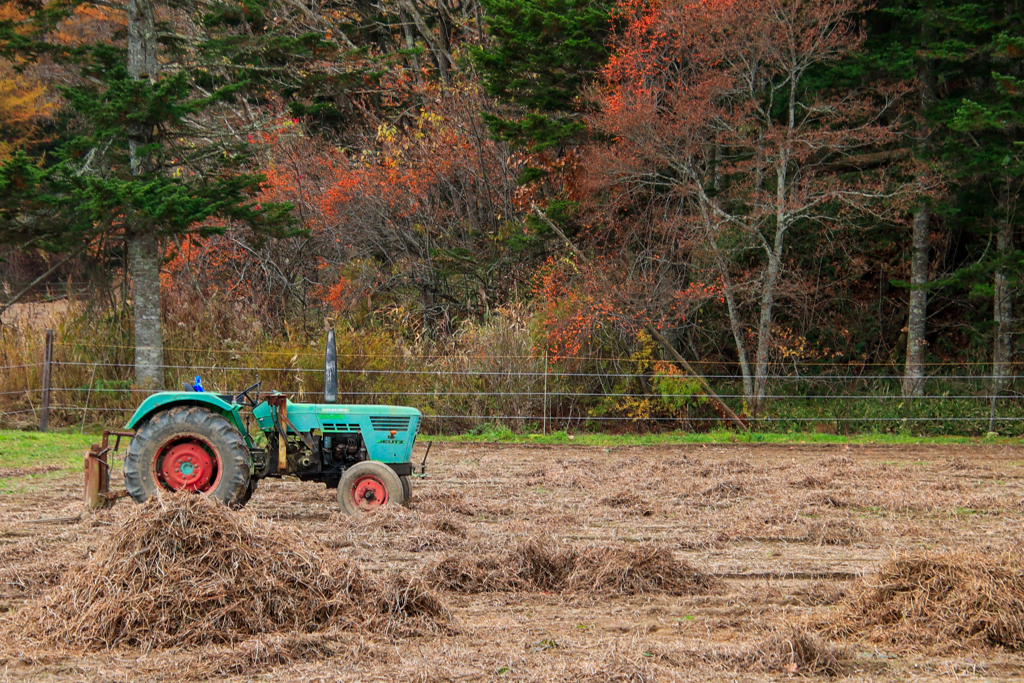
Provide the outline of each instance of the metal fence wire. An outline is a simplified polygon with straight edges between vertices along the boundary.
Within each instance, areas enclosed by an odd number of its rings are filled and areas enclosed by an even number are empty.
[[[424,413],[424,432],[458,432],[495,427],[514,431],[547,432],[561,430],[629,431],[708,430],[729,427],[730,420],[694,379],[678,373],[658,374],[651,364],[623,358],[552,360],[544,356],[479,356],[457,359],[436,356],[371,358],[355,354],[338,358],[340,403],[405,405],[417,408]],[[727,364],[705,364],[702,376],[722,400],[754,430],[846,433],[907,431],[937,435],[977,435],[992,431],[1011,436],[1024,432],[1023,375],[993,376],[990,365],[931,365],[923,396],[905,397],[897,367],[853,364],[793,364],[776,366],[767,378],[768,390],[755,412],[744,393],[742,380]],[[125,361],[84,359],[71,345],[58,345],[49,351],[50,362],[0,364],[0,418],[10,427],[50,421],[56,426],[122,425],[149,391],[132,385],[133,366]],[[199,374],[207,391],[235,394],[259,379],[264,392],[281,391],[297,402],[322,402],[323,371],[317,354],[294,354],[277,367],[252,367],[232,352],[225,364],[211,363],[212,350],[191,365],[183,353],[172,354],[164,367],[165,387],[176,390]]]

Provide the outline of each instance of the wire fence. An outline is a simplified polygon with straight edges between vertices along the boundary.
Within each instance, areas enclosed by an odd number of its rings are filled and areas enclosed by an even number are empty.
[[[672,430],[705,431],[731,426],[732,421],[696,380],[648,361],[625,358],[552,359],[545,356],[374,356],[370,354],[339,354],[339,398],[342,403],[404,405],[421,409],[426,433],[458,433],[499,429],[521,432],[585,431],[644,432]],[[853,364],[775,366],[766,379],[768,388],[755,411],[734,368],[708,363],[702,380],[754,430],[787,432],[813,431],[842,434],[893,432],[939,435],[982,435],[992,430],[1011,437],[1024,433],[1024,375],[993,376],[990,365],[936,364],[930,367],[922,397],[904,396],[901,376],[893,366]],[[49,392],[43,390],[44,362],[0,364],[0,420],[9,428],[39,423],[46,392],[50,424],[85,429],[123,424],[150,391],[134,386],[130,348],[109,347],[115,353],[91,358],[76,345],[56,343],[52,357]],[[207,391],[233,395],[260,379],[264,394],[278,390],[297,402],[320,402],[323,398],[323,372],[318,354],[284,354],[279,365],[250,364],[238,354],[227,364],[210,363],[211,349],[190,363],[187,352],[165,349],[164,379],[167,389],[181,389],[199,374]]]

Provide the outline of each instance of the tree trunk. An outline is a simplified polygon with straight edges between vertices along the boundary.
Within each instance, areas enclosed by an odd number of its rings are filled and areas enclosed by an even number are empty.
[[[158,42],[155,28],[154,7],[152,0],[129,0],[128,7],[128,40],[127,67],[129,74],[136,79],[148,79],[152,82],[156,81],[160,69],[157,57]]]
[[[782,232],[778,230],[775,240],[775,247],[769,255],[769,261],[765,276],[764,288],[761,301],[758,332],[758,338],[755,363],[754,401],[752,407],[756,414],[762,407],[766,397],[770,356],[770,349],[773,320],[774,295],[781,272],[781,257],[783,238]]]
[[[754,401],[754,388],[753,379],[743,337],[742,323],[738,306],[735,299],[734,286],[728,268],[728,264],[722,255],[715,240],[711,240],[720,274],[723,280],[724,288],[724,297],[726,301],[730,327],[736,347],[743,385],[744,394],[748,408],[753,409]]]
[[[135,353],[135,368],[136,382],[139,386],[149,389],[159,389],[163,387],[163,352],[161,322],[161,297],[159,271],[161,260],[158,240],[152,232],[135,235],[129,242],[129,267],[131,276],[134,307]]]
[[[403,7],[399,5],[399,20],[402,25],[405,42],[405,48],[408,53],[408,57],[411,67],[416,75],[417,83],[422,83],[422,72],[418,56],[414,54],[415,44],[413,29],[407,13]]]
[[[426,23],[412,0],[401,0],[401,6],[410,14],[421,36],[427,44],[435,59],[442,82],[447,85],[449,81],[449,68],[454,63],[451,56],[435,36]],[[440,39],[444,41],[444,36]]]
[[[161,389],[163,385],[163,347],[161,323],[161,289],[159,273],[162,257],[154,226],[140,224],[136,220],[126,232],[134,308],[135,350],[135,377],[137,385],[149,389]],[[160,68],[157,58],[158,45],[152,0],[128,0],[128,19],[127,70],[134,79],[157,81]],[[131,175],[140,175],[152,170],[150,162],[137,151],[152,140],[152,131],[137,127],[130,130],[129,142]]]
[[[787,211],[788,173],[788,154],[783,154],[777,164],[776,169],[777,184],[776,193],[776,223],[773,243],[767,251],[768,263],[764,279],[760,310],[757,347],[755,361],[754,401],[752,407],[755,413],[760,410],[766,397],[773,318],[774,297],[782,268],[781,264],[785,233],[788,227],[789,216]]]
[[[1000,390],[1005,387],[1006,379],[1010,374],[1010,368],[1012,361],[1012,324],[1013,304],[1011,288],[1001,267],[996,272],[994,278],[994,319],[996,330],[993,351],[993,382],[992,387],[993,401]],[[1008,190],[1005,184],[1000,193],[1000,215],[998,219],[997,242],[998,257],[1005,257],[1013,248],[1013,231],[1012,222],[1007,218]]]
[[[924,356],[926,341],[927,319],[927,292],[923,287],[929,283],[929,260],[931,208],[923,204],[914,216],[912,227],[911,282],[913,286],[910,293],[908,312],[906,362],[902,388],[904,397],[919,397],[924,395],[925,384]],[[936,101],[937,87],[934,64],[926,59],[919,65],[920,95],[920,110],[923,116]],[[929,25],[926,21],[922,26],[922,41],[928,45],[933,36]],[[934,2],[930,1],[925,3],[929,10],[934,9]],[[927,135],[920,147],[927,148]]]
[[[445,63],[444,70],[446,73],[454,69],[454,63],[451,56],[451,32],[452,20],[448,9],[444,0],[437,0],[438,20],[438,38],[440,46],[440,50],[439,61],[443,59]]]
[[[925,382],[924,359],[927,312],[927,290],[923,288],[929,282],[929,250],[930,234],[929,225],[932,213],[930,207],[921,207],[913,218],[911,268],[911,289],[908,313],[906,363],[903,384],[903,394],[907,397],[918,397],[924,395]]]

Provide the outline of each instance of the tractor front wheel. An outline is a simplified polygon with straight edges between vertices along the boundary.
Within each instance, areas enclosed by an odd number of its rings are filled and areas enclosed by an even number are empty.
[[[376,461],[362,461],[345,470],[337,490],[339,506],[344,513],[354,516],[389,505],[402,505],[405,501],[404,489],[399,476],[388,466]]]
[[[135,502],[144,502],[157,493],[158,489],[202,493],[217,501],[234,508],[243,506],[251,494],[250,483],[251,463],[249,454],[239,431],[223,416],[198,406],[181,406],[157,413],[138,428],[130,443],[124,465],[125,485]]]

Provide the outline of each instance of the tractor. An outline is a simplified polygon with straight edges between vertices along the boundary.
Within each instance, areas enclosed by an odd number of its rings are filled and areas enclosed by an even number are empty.
[[[85,462],[88,474],[91,459],[104,466],[93,465],[92,499],[102,505],[117,497],[104,493],[109,484],[106,462],[108,434],[131,436],[123,466],[126,491],[136,502],[144,502],[161,490],[197,492],[236,509],[247,504],[262,478],[292,475],[303,481],[323,482],[329,488],[336,488],[339,506],[346,514],[355,515],[385,506],[407,504],[411,497],[412,451],[422,416],[415,408],[380,405],[337,405],[337,364],[333,332],[328,334],[327,344],[324,404],[294,403],[277,391],[262,399],[260,381],[237,394],[217,394],[204,391],[199,380],[185,391],[161,392],[146,397],[126,426],[135,433],[105,432],[103,448],[95,446]],[[90,501],[90,479],[87,473],[85,498]],[[251,407],[251,415],[243,419],[242,407]],[[247,428],[254,419],[256,430]],[[426,458],[418,473],[424,473]]]

